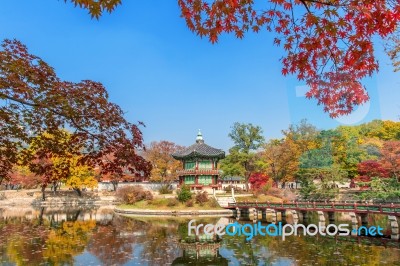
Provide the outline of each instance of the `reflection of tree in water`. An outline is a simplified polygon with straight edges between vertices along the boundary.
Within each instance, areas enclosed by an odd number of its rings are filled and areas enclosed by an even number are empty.
[[[221,241],[217,239],[204,237],[194,238],[188,238],[187,220],[149,219],[140,220],[116,216],[110,223],[97,223],[93,220],[83,221],[67,221],[78,217],[72,212],[65,216],[47,213],[45,218],[40,219],[40,215],[35,219],[19,218],[0,219],[0,264],[4,262],[17,265],[73,265],[74,257],[84,252],[85,248],[99,259],[105,265],[121,265],[128,262],[136,264],[157,265],[173,264],[178,265],[227,265],[229,259],[233,263],[245,265],[270,265],[283,259],[295,265],[357,265],[380,265],[384,263],[395,266],[400,260],[399,245],[395,248],[386,248],[381,246],[367,245],[332,239],[320,236],[316,237],[288,237],[286,241],[282,241],[279,237],[257,236],[250,241],[246,241],[244,236],[238,237],[224,236]],[[215,221],[198,219],[198,223],[211,223],[215,225]]]
[[[259,265],[270,265],[279,260],[285,258],[293,263],[297,265],[367,265],[380,265],[384,263],[391,265],[396,265],[400,259],[400,254],[397,249],[391,248],[386,248],[382,246],[360,244],[348,241],[352,239],[347,237],[339,241],[331,238],[321,236],[309,237],[289,237],[283,242],[280,237],[263,236],[254,238],[248,242],[245,241],[245,237],[225,237],[223,246],[235,253],[235,258],[242,264]]]
[[[322,236],[314,237],[292,237],[285,241],[277,240],[273,247],[276,253],[280,256],[289,256],[294,258],[301,264],[306,264],[317,263],[321,265],[336,265],[340,264],[345,265],[380,265],[385,262],[393,265],[400,260],[400,256],[399,252],[392,248],[390,249],[380,246],[373,246],[360,244],[349,241],[350,240],[355,240],[349,236],[337,241],[334,239]]]
[[[129,234],[124,233],[121,229],[123,225],[120,224],[120,217],[114,217],[112,224],[106,225],[98,225],[91,238],[87,246],[87,250],[94,255],[105,265],[120,265],[124,264],[129,261],[133,252],[133,248],[132,244],[133,240],[133,236]]]
[[[43,262],[43,254],[42,247],[45,243],[47,239],[48,229],[45,225],[38,225],[30,220],[17,218],[17,219],[0,220],[0,248],[2,260],[9,261],[17,265],[27,265],[28,260],[30,265],[37,265]]]
[[[254,241],[247,241],[245,237],[233,236],[224,236],[222,241],[223,247],[233,252],[234,252],[234,258],[239,261],[240,264],[249,265],[257,265],[259,258],[257,255],[264,255],[258,253],[256,249]],[[270,265],[270,262],[268,258],[262,260],[268,264],[265,265]]]
[[[176,234],[177,226],[176,221],[160,220],[143,221],[131,218],[120,217],[118,216],[113,218],[112,227],[114,228],[113,235],[121,242],[116,246],[125,247],[125,250],[118,248],[114,252],[120,253],[120,257],[106,263],[101,258],[89,245],[89,251],[96,255],[104,263],[108,265],[113,264],[122,264],[129,260],[132,254],[139,255],[139,261],[148,265],[162,265],[169,264],[179,253],[176,243]],[[99,252],[106,258],[108,258],[110,250],[104,250],[104,252]],[[135,253],[136,249],[139,253]]]
[[[96,221],[91,220],[87,221],[69,221],[63,222],[61,227],[58,229],[51,230],[48,236],[46,243],[46,248],[43,252],[44,256],[51,265],[64,264],[68,264],[73,265],[74,260],[74,256],[80,254],[84,251],[87,244],[90,238],[91,233],[96,226]]]
[[[91,232],[96,225],[96,221],[65,221],[55,224],[54,221],[43,219],[42,211],[37,218],[33,219],[19,218],[9,218],[5,220],[0,220],[0,248],[3,260],[11,262],[17,265],[37,265],[41,264],[50,265],[73,265],[75,256],[83,252],[87,244]]]

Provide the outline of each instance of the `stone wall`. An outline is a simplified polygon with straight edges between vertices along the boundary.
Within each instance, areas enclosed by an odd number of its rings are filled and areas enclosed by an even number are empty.
[[[118,187],[131,186],[142,186],[144,189],[153,191],[157,191],[164,185],[160,183],[144,182],[120,182],[122,183],[118,183]],[[112,191],[113,189],[113,184],[109,182],[99,182],[98,185],[98,189],[101,190]],[[174,190],[178,188],[177,187],[178,183],[172,183],[170,188]]]

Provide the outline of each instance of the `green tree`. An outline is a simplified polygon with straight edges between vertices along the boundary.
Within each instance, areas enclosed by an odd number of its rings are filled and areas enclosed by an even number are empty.
[[[228,136],[231,138],[234,143],[234,148],[238,149],[241,152],[247,154],[260,148],[264,142],[263,131],[260,126],[256,126],[250,123],[248,124],[236,122],[232,127],[232,129]]]
[[[257,162],[259,161],[260,157],[256,152],[259,148],[261,148],[264,142],[264,138],[262,135],[263,132],[260,126],[256,126],[251,123],[247,124],[235,122],[229,135],[233,142],[234,142],[234,146],[229,150],[229,155],[225,159],[221,161],[221,170],[223,170],[224,175],[239,175],[243,176],[246,184],[246,189],[249,189],[248,185],[248,181],[251,174],[256,170],[258,166]]]
[[[310,168],[328,167],[334,164],[345,170],[350,178],[354,178],[357,173],[357,164],[364,160],[373,158],[375,156],[369,156],[367,150],[359,144],[360,140],[357,134],[357,130],[348,130],[349,128],[344,129],[343,127],[338,127],[340,128],[321,131],[317,138],[317,148],[309,151],[302,155],[301,159],[301,167]]]
[[[310,123],[305,119],[302,119],[299,124],[292,125],[291,124],[287,130],[283,130],[282,132],[285,137],[285,139],[290,140],[296,144],[298,149],[301,154],[317,147],[317,139],[320,133],[320,132],[315,126]]]
[[[337,166],[333,166],[326,168],[320,168],[302,169],[298,172],[297,177],[301,182],[301,186],[300,193],[304,199],[316,199],[320,200],[333,199],[338,194],[339,190],[337,184],[343,182],[345,177],[347,173],[341,169]]]
[[[186,202],[192,198],[192,192],[190,191],[190,187],[186,185],[183,185],[177,192],[177,197],[180,202]]]
[[[398,178],[391,178],[373,177],[370,182],[365,182],[364,184],[368,185],[369,189],[361,194],[361,198],[364,199],[370,199],[393,200],[399,200],[400,198],[400,182],[396,179]],[[359,183],[362,185],[364,183]]]
[[[343,182],[345,177],[347,177],[347,171],[342,168],[339,162],[341,162],[345,151],[342,146],[342,141],[341,134],[334,130],[329,130],[325,131],[321,131],[317,138],[317,148],[304,152],[300,158],[300,169],[297,174],[297,178],[301,183],[301,188],[300,192],[303,198],[308,199],[330,199],[335,197],[338,192],[337,183]]]

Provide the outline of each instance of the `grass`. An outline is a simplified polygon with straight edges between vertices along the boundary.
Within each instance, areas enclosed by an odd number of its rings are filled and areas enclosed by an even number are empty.
[[[137,209],[160,210],[219,210],[224,209],[218,206],[212,205],[212,199],[201,206],[201,205],[196,203],[191,207],[186,207],[185,203],[177,202],[175,206],[168,206],[169,202],[175,200],[171,198],[155,198],[152,200],[147,200],[139,201],[134,204],[122,204],[117,207],[123,209]],[[236,198],[238,202],[251,201],[265,202],[267,201],[275,203],[279,203],[282,202],[282,199],[271,195],[260,195],[256,196],[252,196],[240,197]]]
[[[124,204],[117,206],[121,209],[138,209],[161,210],[219,210],[224,208],[222,208],[218,206],[216,206],[212,204],[212,199],[201,206],[200,204],[194,203],[195,204],[191,207],[187,207],[184,203],[179,202],[174,206],[168,206],[169,202],[174,200],[175,199],[167,198],[154,198],[156,199],[145,201],[146,200],[136,202],[135,204]]]

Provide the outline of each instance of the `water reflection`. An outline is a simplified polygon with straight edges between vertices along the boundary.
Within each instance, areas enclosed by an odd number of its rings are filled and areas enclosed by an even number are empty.
[[[350,237],[340,238],[314,237],[289,237],[285,242],[276,237],[256,237],[247,242],[244,237],[222,237],[201,235],[197,237],[188,237],[187,230],[188,219],[155,218],[128,218],[116,215],[108,208],[94,209],[10,209],[0,208],[0,265],[7,265],[318,265],[399,265],[400,257],[399,242],[365,242]],[[197,219],[197,223],[216,223],[218,218]]]
[[[192,235],[188,236],[188,226],[187,221],[184,223],[180,223],[178,228],[179,236],[179,246],[182,251],[182,255],[173,261],[172,265],[228,265],[228,259],[222,256],[219,251],[221,247],[222,238],[216,234],[210,235],[204,233],[203,226],[199,231],[199,235]],[[209,222],[218,223],[223,219],[228,219],[226,218],[222,218],[217,221],[212,221],[205,219],[198,219],[197,224],[205,224]]]

